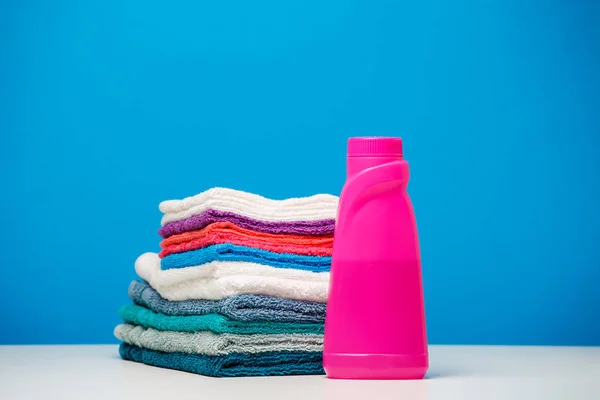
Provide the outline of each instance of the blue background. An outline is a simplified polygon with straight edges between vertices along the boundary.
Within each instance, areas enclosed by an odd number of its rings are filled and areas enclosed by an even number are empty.
[[[330,1],[233,0],[168,2],[163,1],[3,1],[0,6],[0,141],[3,273],[0,282],[0,343],[115,343],[111,329],[118,323],[117,308],[127,301],[126,289],[134,275],[133,262],[141,252],[158,250],[159,201],[191,195],[213,186],[230,187],[279,198],[323,192],[338,194],[345,180],[345,145],[349,136],[380,135],[402,136],[413,174],[409,189],[416,210],[421,241],[430,343],[600,345],[600,156],[600,5],[593,1],[423,1],[415,2],[348,0]]]

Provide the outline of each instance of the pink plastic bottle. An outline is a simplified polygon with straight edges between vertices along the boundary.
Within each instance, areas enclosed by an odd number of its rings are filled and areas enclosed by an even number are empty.
[[[400,138],[368,137],[364,138],[350,138],[348,142],[347,179],[340,198],[334,240],[330,288],[325,326],[324,357],[324,368],[329,378],[350,379],[422,379],[428,368],[428,357],[420,256],[416,224],[412,205],[406,190],[409,178],[408,163],[402,158],[402,142]]]

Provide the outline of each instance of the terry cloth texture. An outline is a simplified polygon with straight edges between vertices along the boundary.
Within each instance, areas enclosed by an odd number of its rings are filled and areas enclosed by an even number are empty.
[[[199,266],[215,261],[229,261],[250,262],[270,266],[277,268],[293,269],[316,272],[329,272],[331,264],[331,257],[325,257],[301,255],[284,253],[276,253],[261,249],[225,243],[221,244],[213,245],[196,250],[169,255],[161,260],[161,266],[162,270]]]
[[[241,227],[255,231],[276,234],[309,235],[328,235],[333,234],[335,226],[335,218],[308,221],[300,220],[291,222],[271,221],[266,221],[252,218],[231,212],[209,209],[201,213],[185,219],[168,223],[161,227],[158,232],[161,237],[167,238],[173,235],[201,229],[212,223],[229,221]]]
[[[307,197],[278,200],[269,199],[255,194],[227,188],[212,188],[197,195],[180,200],[171,200],[163,201],[159,206],[160,211],[164,213],[161,223],[162,225],[201,214],[208,209],[235,213],[255,219],[276,222],[313,221],[335,218],[339,199],[335,196],[327,194],[318,194]]]
[[[258,334],[287,334],[294,333],[323,334],[323,324],[263,321],[236,321],[219,314],[213,314],[190,316],[170,316],[159,314],[138,305],[127,305],[120,308],[119,313],[124,322],[164,331],[175,331],[186,332],[209,331],[216,333],[231,333],[247,335]]]
[[[333,235],[311,236],[272,234],[245,229],[230,222],[215,222],[201,229],[171,236],[161,242],[162,251],[158,254],[162,258],[171,254],[196,250],[210,245],[228,243],[243,246],[258,248],[279,253],[287,253],[320,256],[332,256]]]
[[[231,296],[220,300],[199,300],[169,301],[163,298],[150,286],[146,282],[132,281],[128,289],[129,297],[137,304],[143,306],[155,312],[171,316],[181,316],[215,314],[221,314],[235,320],[244,321],[250,321],[254,320],[288,322],[324,323],[325,318],[326,304],[313,302],[282,299],[275,297],[247,294]]]
[[[135,267],[138,276],[150,284],[162,297],[172,301],[199,299],[217,300],[239,294],[255,294],[300,300],[320,302],[326,302],[330,274],[326,272],[314,272],[277,268],[248,262],[214,261],[200,266],[165,270],[161,270],[160,259],[156,253],[144,253],[136,260]]]
[[[283,351],[323,351],[323,335],[305,334],[276,334],[260,335],[216,334],[206,331],[192,332],[161,331],[128,324],[120,324],[114,330],[115,337],[129,344],[157,351],[194,354],[217,355],[236,353],[253,353]]]
[[[185,371],[198,374],[219,377],[264,376],[287,375],[313,375],[324,374],[322,363],[322,352],[275,352],[248,354],[238,353],[216,356],[210,356],[181,353],[166,353],[142,348],[122,343],[119,349],[121,357],[125,360],[134,361],[154,366]]]

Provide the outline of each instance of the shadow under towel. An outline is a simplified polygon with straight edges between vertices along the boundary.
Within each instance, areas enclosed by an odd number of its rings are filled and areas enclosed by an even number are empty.
[[[179,331],[186,332],[209,331],[216,333],[257,334],[275,334],[300,333],[323,334],[324,328],[324,324],[314,323],[277,322],[261,321],[236,321],[219,314],[215,314],[188,316],[168,316],[156,313],[143,307],[136,305],[125,305],[119,311],[120,317],[127,323],[164,331]]]
[[[120,356],[124,359],[154,366],[178,370],[215,377],[269,376],[284,375],[319,375],[324,374],[322,363],[322,352],[273,352],[250,354],[237,353],[215,356],[209,356],[181,353],[166,353],[142,348],[123,343],[119,347]]]
[[[314,272],[329,272],[331,265],[331,257],[324,257],[282,253],[277,253],[261,249],[237,245],[227,243],[213,245],[195,250],[182,253],[172,254],[161,259],[161,269],[165,270],[177,268],[181,268],[197,266],[215,261],[229,261],[250,262],[270,266],[277,268],[296,269]]]
[[[232,296],[219,300],[194,300],[172,301],[166,300],[147,283],[132,280],[128,290],[129,296],[136,304],[143,306],[157,313],[161,313],[170,316],[182,316],[216,314],[221,314],[235,320],[244,321],[269,321],[315,323],[324,323],[327,304],[314,302],[285,299],[269,296],[246,294]]]

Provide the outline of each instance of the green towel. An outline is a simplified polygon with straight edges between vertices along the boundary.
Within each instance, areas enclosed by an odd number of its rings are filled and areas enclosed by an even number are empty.
[[[265,321],[240,321],[232,320],[220,314],[214,314],[187,316],[169,316],[162,314],[156,313],[144,307],[136,305],[125,305],[119,311],[120,317],[127,323],[133,324],[164,331],[181,331],[186,332],[209,331],[217,333],[256,334],[281,334],[292,333],[323,334],[324,324],[312,323],[279,322]]]

